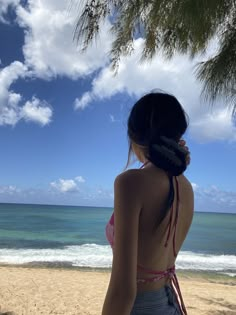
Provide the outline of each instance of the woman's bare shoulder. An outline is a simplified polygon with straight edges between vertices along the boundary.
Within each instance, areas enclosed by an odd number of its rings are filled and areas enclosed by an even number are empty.
[[[149,178],[154,178],[160,182],[162,184],[166,182],[169,183],[168,177],[167,176],[165,172],[156,168],[154,168],[155,174],[153,174],[153,169],[130,169],[125,171],[121,173],[116,177],[115,181],[126,183],[126,182],[130,183],[131,182],[135,184],[135,186],[139,185],[140,184],[142,185],[145,181],[151,179]]]
[[[119,174],[115,179],[115,185],[128,185],[128,186],[132,185],[132,187],[135,186],[135,187],[139,185],[142,177],[142,174],[139,169],[129,169]]]
[[[137,208],[141,208],[143,202],[142,189],[142,182],[140,176],[140,171],[139,173],[137,169],[130,169],[118,175],[115,179],[114,184],[115,204],[119,204],[118,208],[122,208],[120,207],[121,203],[124,210],[127,205],[132,208],[132,206],[135,210]]]

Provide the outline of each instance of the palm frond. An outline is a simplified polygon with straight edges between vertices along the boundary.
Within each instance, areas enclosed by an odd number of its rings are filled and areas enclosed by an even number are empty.
[[[203,94],[206,99],[213,101],[218,97],[225,96],[230,104],[234,107],[234,112],[236,109],[236,43],[235,37],[236,31],[236,14],[233,20],[229,20],[226,28],[224,32],[220,35],[221,37],[219,45],[219,49],[218,54],[206,61],[199,64],[198,65],[196,70],[197,78],[204,83]]]
[[[110,8],[107,0],[87,0],[84,6],[82,13],[78,18],[75,28],[74,34],[74,38],[77,42],[77,44],[82,43],[82,50],[86,50],[88,46],[97,35],[99,34],[101,21],[105,19],[106,16],[110,14]]]
[[[140,36],[144,39],[144,46],[141,60],[151,59],[157,52],[161,51],[166,58],[172,58],[176,53],[187,54],[193,58],[198,54],[205,52],[211,40],[216,36],[220,38],[218,51],[216,55],[208,60],[197,65],[196,72],[197,78],[204,83],[203,95],[212,101],[221,96],[227,97],[227,102],[233,103],[236,112],[235,98],[236,89],[236,0],[199,0],[195,1],[187,0],[173,0],[171,1],[161,0],[81,0],[79,1],[83,7],[82,12],[78,18],[74,34],[74,38],[85,50],[88,46],[99,33],[102,21],[109,18],[112,23],[111,31],[114,35],[114,39],[110,53],[111,60],[113,68],[117,69],[121,56],[131,54],[133,50],[133,41]]]
[[[113,69],[117,69],[118,65],[121,55],[128,55],[132,53],[133,49],[133,41],[136,35],[137,31],[139,31],[141,22],[140,19],[142,9],[142,5],[143,1],[130,1],[128,2],[124,2],[123,5],[120,4],[118,16],[111,29],[111,30],[115,36],[115,39],[112,46],[111,53],[111,57],[112,65]]]

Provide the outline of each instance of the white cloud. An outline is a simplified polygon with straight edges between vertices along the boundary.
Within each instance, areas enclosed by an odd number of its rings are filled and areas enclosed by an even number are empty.
[[[45,125],[51,121],[52,111],[46,102],[33,97],[31,101],[26,101],[24,106],[20,107],[23,101],[23,95],[10,90],[11,85],[20,78],[30,77],[46,79],[51,79],[60,76],[66,76],[72,79],[76,79],[90,74],[94,71],[104,66],[108,61],[108,52],[110,45],[108,30],[110,26],[109,22],[104,23],[100,37],[101,41],[92,45],[85,54],[80,53],[73,40],[73,32],[78,11],[71,9],[69,11],[68,2],[64,0],[52,1],[54,0],[29,0],[24,4],[19,0],[0,0],[0,21],[5,21],[4,16],[8,11],[9,6],[15,7],[18,24],[25,30],[25,42],[23,46],[24,63],[15,61],[10,65],[1,70],[0,75],[0,125],[15,125],[19,120],[23,119]],[[75,107],[83,109],[88,101],[85,98],[81,101],[75,101]]]
[[[141,52],[143,45],[143,39],[134,40],[134,52],[131,56],[121,57],[120,63],[117,75],[115,75],[109,66],[104,67],[99,74],[93,80],[91,90],[84,93],[81,97],[76,99],[76,103],[87,107],[93,100],[109,98],[121,92],[137,98],[154,89],[158,88],[175,95],[180,101],[188,114],[190,118],[190,133],[192,137],[201,142],[220,140],[236,141],[235,133],[236,129],[232,120],[231,111],[226,109],[224,103],[216,103],[213,109],[209,104],[205,103],[200,99],[201,89],[200,83],[196,81],[193,72],[194,66],[199,60],[195,59],[191,60],[184,56],[176,55],[174,59],[168,60],[164,59],[161,54],[157,54],[152,61],[148,62],[140,63]]]
[[[109,117],[111,122],[114,123],[115,121],[114,115],[110,114]]]
[[[82,176],[78,176],[73,179],[60,179],[57,181],[52,182],[51,181],[50,186],[58,191],[63,193],[72,192],[79,192],[78,182],[79,183],[84,183],[85,181],[85,180]]]
[[[11,107],[15,108],[19,103],[21,101],[22,97],[21,95],[13,92],[11,92],[10,91],[8,100],[10,107]]]
[[[51,187],[55,188],[56,189],[61,192],[65,193],[66,192],[73,192],[78,191],[77,183],[72,179],[60,179],[56,182],[52,182],[50,183]]]
[[[114,193],[113,191],[109,189],[105,189],[101,187],[99,188],[97,188],[96,192],[95,190],[94,198],[100,198],[107,199],[113,201],[114,197]]]
[[[200,187],[195,183],[191,183],[193,190],[194,191],[198,191],[196,190]]]
[[[98,189],[95,187],[87,187],[81,184],[79,188],[75,188],[76,179],[72,179],[72,183],[68,180],[52,182],[51,189],[29,188],[20,189],[13,185],[0,185],[0,202],[5,203],[20,203],[43,204],[63,205],[88,206],[102,206],[100,207],[109,206],[109,207],[113,206],[113,191],[101,187]]]
[[[23,118],[27,121],[32,121],[40,124],[43,126],[49,124],[51,120],[52,114],[52,110],[47,103],[38,99],[34,97],[33,96],[32,101],[27,101],[23,107],[22,110],[22,114]]]
[[[73,179],[60,179],[51,183],[50,185],[52,189],[47,190],[30,188],[22,189],[19,188],[14,185],[0,185],[0,202],[34,203],[57,204],[99,206],[113,206],[114,196],[113,190],[105,188],[101,186],[97,187],[91,187],[78,184],[85,182],[82,176],[78,176]],[[214,185],[203,187],[196,183],[192,183],[195,196],[195,211],[212,212],[221,212],[236,213],[236,191],[226,191],[221,189]]]
[[[85,180],[82,176],[78,176],[74,178],[76,179],[75,180],[79,182],[80,183],[84,183],[85,181]]]
[[[21,110],[18,106],[22,98],[21,94],[16,93],[10,89],[11,86],[17,79],[25,77],[27,72],[27,67],[22,63],[18,61],[15,61],[8,66],[0,70],[0,125],[15,125],[21,118]]]
[[[0,125],[14,125],[21,119],[29,120],[43,125],[48,124],[51,120],[52,111],[46,102],[33,97],[31,101],[26,101],[24,106],[20,107],[23,101],[23,95],[10,90],[10,86],[18,79],[28,77],[47,79],[51,79],[60,76],[66,76],[72,79],[77,79],[83,77],[104,66],[108,61],[108,51],[110,46],[110,42],[108,34],[108,29],[110,25],[108,21],[104,23],[100,37],[101,41],[96,42],[88,49],[86,53],[82,54],[73,42],[73,33],[78,10],[72,7],[70,11],[66,0],[29,0],[24,4],[19,0],[0,0],[0,21],[7,22],[4,17],[11,5],[15,9],[18,23],[25,31],[25,42],[23,46],[24,63],[15,61],[10,65],[1,70],[0,75]],[[75,107],[83,109],[88,101],[84,97],[83,101],[75,101]]]
[[[192,183],[193,188],[195,196],[195,210],[199,211],[216,212],[221,212],[236,213],[236,192],[230,191],[225,191],[221,189],[214,185],[212,185],[209,187],[205,188],[198,185],[194,183]]]
[[[19,78],[25,77],[27,72],[27,67],[22,63],[18,61],[14,61],[8,66],[0,70],[0,94],[2,98],[7,98],[7,92],[10,86]]]
[[[120,121],[120,120],[115,118],[115,116],[111,114],[109,114],[109,118],[111,123],[121,122]]]
[[[20,0],[0,0],[0,22],[4,23],[8,23],[8,22],[5,17],[5,16],[7,13],[10,6],[15,7],[20,3]]]
[[[39,123],[39,124],[44,125],[48,124],[51,121],[52,111],[49,105],[45,101],[41,101],[37,98],[33,97],[31,101],[27,101],[22,107],[23,99],[22,95],[11,90],[11,86],[14,82],[20,78],[26,78],[29,74],[27,67],[22,63],[18,61],[15,61],[8,66],[0,70],[0,125],[11,125],[13,126],[22,119]]]
[[[109,31],[110,24],[107,20],[102,27],[100,38],[82,55],[72,41],[74,28],[80,5],[69,10],[67,0],[28,0],[25,6],[17,0],[0,0],[1,7],[0,16],[4,16],[9,5],[15,6],[18,24],[25,29],[25,42],[23,48],[25,64],[15,62],[4,69],[8,72],[10,83],[5,82],[0,90],[0,100],[2,104],[0,108],[1,114],[0,125],[8,124],[13,125],[19,121],[21,113],[19,105],[23,98],[21,94],[10,91],[10,85],[20,77],[30,76],[46,79],[50,79],[60,76],[65,76],[72,79],[76,79],[90,75],[96,70],[102,69],[93,79],[91,89],[75,99],[74,104],[75,109],[84,110],[91,102],[111,97],[121,92],[137,98],[149,91],[156,88],[160,88],[175,95],[183,105],[190,117],[190,135],[201,142],[220,140],[236,141],[236,130],[230,114],[225,108],[225,104],[219,103],[211,112],[211,107],[206,104],[200,104],[200,97],[201,85],[195,79],[193,73],[193,67],[199,59],[190,60],[185,56],[176,56],[171,60],[166,60],[159,54],[155,56],[151,62],[139,63],[144,40],[140,38],[134,41],[134,53],[130,56],[122,57],[117,75],[115,76],[109,65],[108,53],[110,49],[112,36]],[[216,46],[214,40],[207,54],[214,54]],[[46,112],[45,107],[39,111],[49,114],[49,107]],[[31,115],[33,120],[39,122],[40,120]],[[41,120],[41,124],[46,124],[47,120]]]
[[[85,94],[81,97],[81,99],[76,98],[74,102],[74,108],[76,109],[80,109],[82,110],[86,108],[92,100],[92,96],[88,91],[87,93],[83,93]]]
[[[199,117],[197,121],[193,122],[190,126],[190,130],[193,136],[198,139],[199,142],[203,142],[219,140],[225,140],[236,141],[236,127],[234,123],[232,115],[232,111],[228,108],[218,108],[211,112],[206,113],[201,117]]]
[[[16,12],[18,17],[19,24],[25,28],[25,43],[23,49],[26,65],[32,69],[37,77],[49,79],[58,76],[65,76],[74,79],[90,74],[95,70],[104,66],[108,60],[107,53],[110,46],[108,35],[109,22],[105,22],[103,26],[99,41],[91,46],[85,54],[81,54],[73,41],[73,33],[75,25],[75,21],[78,14],[78,10],[69,10],[67,1],[63,0],[53,1],[55,0],[28,0],[27,8],[19,5]]]
[[[121,58],[117,75],[115,75],[110,66],[105,67],[100,73],[92,82],[92,89],[83,95],[80,100],[83,100],[84,95],[86,95],[86,99],[91,102],[92,100],[97,99],[108,98],[120,92],[126,92],[132,96],[138,97],[150,90],[157,88],[163,89],[174,94],[179,94],[179,96],[184,96],[186,91],[187,87],[193,83],[193,78],[183,77],[183,72],[190,74],[193,64],[186,59],[186,57],[178,56],[170,61],[163,60],[163,58],[159,55],[155,56],[151,62],[140,63],[141,52],[143,45],[143,39],[137,39],[134,43],[135,52],[131,56],[121,57]],[[181,77],[182,84],[180,81]]]
[[[19,190],[16,186],[12,185],[9,185],[5,186],[0,186],[0,194],[5,195],[12,195],[20,192],[20,188]]]

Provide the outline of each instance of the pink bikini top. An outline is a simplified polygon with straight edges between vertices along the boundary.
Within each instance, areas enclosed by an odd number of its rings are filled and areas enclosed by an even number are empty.
[[[158,281],[166,277],[169,277],[171,284],[171,286],[174,291],[178,304],[183,315],[187,315],[187,312],[184,303],[175,271],[175,265],[168,269],[163,271],[158,271],[149,269],[139,265],[137,267],[138,270],[141,270],[154,276],[150,278],[137,278],[137,283],[147,283],[151,282]],[[172,240],[174,256],[177,256],[175,244],[176,233],[176,229],[178,220],[179,210],[179,189],[177,177],[174,177],[176,184],[177,201],[177,205],[174,211],[173,202],[170,213],[170,218],[168,224],[167,231],[167,235],[165,245],[167,248],[170,237],[172,225],[172,221],[174,220],[173,230],[174,228],[173,240]],[[114,211],[112,215],[106,226],[106,237],[112,248],[114,247]],[[175,212],[175,219],[174,216],[174,212]]]

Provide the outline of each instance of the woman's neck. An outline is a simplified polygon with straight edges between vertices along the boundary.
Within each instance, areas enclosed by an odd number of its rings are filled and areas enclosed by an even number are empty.
[[[142,166],[139,168],[144,168],[150,163],[152,163],[148,160],[144,161],[146,162],[143,162]]]

